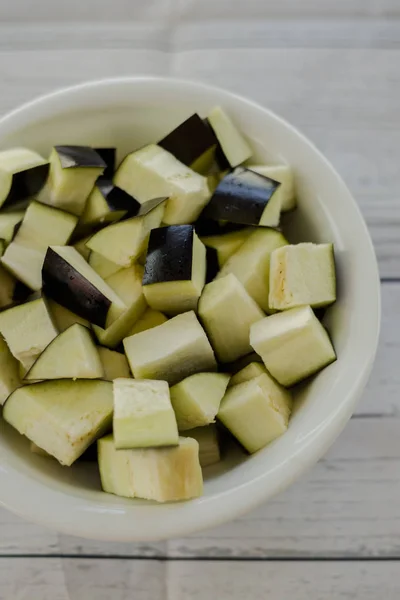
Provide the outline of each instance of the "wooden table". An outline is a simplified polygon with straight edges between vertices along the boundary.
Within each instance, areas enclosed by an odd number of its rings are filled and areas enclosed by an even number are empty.
[[[0,4],[0,110],[1,114],[41,93],[88,79],[138,73],[171,75],[211,82],[246,95],[270,107],[304,131],[337,167],[357,199],[371,231],[379,259],[383,297],[383,321],[380,348],[371,380],[352,420],[325,458],[303,479],[267,505],[233,523],[187,538],[152,544],[97,543],[61,535],[23,521],[1,509],[0,514],[0,600],[179,600],[188,599],[351,600],[398,600],[400,594],[400,20],[399,0],[245,0],[148,0],[144,2],[124,0],[70,0],[66,3],[55,0],[4,0]]]

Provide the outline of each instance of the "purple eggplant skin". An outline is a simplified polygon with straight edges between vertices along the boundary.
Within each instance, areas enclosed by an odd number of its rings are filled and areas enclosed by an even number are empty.
[[[34,196],[41,190],[47,180],[49,169],[49,164],[42,164],[14,174],[12,180],[11,188],[5,201],[3,204],[3,208],[8,207],[29,197]]]
[[[221,235],[235,231],[238,231],[245,228],[245,226],[241,224],[235,223],[229,223],[227,222],[222,224],[212,219],[207,218],[203,216],[204,210],[198,220],[194,224],[195,230],[198,236],[202,237],[205,236],[210,236]]]
[[[207,151],[212,147],[217,145],[217,140],[215,135],[211,128],[195,113],[179,125],[157,144],[175,156],[179,161],[188,166],[190,166]]]
[[[62,169],[83,167],[94,168],[102,168],[106,169],[107,165],[105,161],[101,157],[93,148],[87,146],[69,145],[59,145],[54,146],[59,158]]]
[[[93,148],[105,163],[106,167],[102,175],[105,179],[109,179],[111,180],[114,175],[116,168],[116,148],[112,147],[105,148]]]
[[[246,225],[258,225],[262,216],[264,210],[280,183],[274,180],[242,167],[238,167],[224,177],[216,188],[210,201],[203,211],[203,216],[207,218],[218,220],[224,220],[235,223],[240,223]]]
[[[206,259],[207,263],[206,274],[206,283],[213,281],[219,271],[220,267],[219,268],[218,254],[216,249],[211,247],[206,247]]]
[[[147,201],[141,204],[132,196],[119,187],[114,185],[112,181],[101,176],[97,179],[96,184],[111,211],[126,211],[123,219],[146,215],[160,204],[168,199],[168,197],[158,197]]]
[[[190,280],[192,276],[193,244],[194,229],[192,225],[172,225],[151,230],[142,284],[147,285],[172,281],[181,281]]]
[[[42,270],[43,292],[45,296],[52,299],[69,310],[87,320],[91,323],[99,326],[105,329],[107,316],[111,303],[111,301],[105,296],[90,282],[77,271],[65,260],[52,249],[48,248],[46,254]]]

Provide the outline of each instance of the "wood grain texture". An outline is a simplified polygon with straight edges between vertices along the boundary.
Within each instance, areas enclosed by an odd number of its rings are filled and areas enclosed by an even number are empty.
[[[400,83],[398,64],[400,57],[400,26],[397,21],[380,23],[374,21],[363,26],[333,22],[281,22],[252,22],[208,27],[199,23],[180,24],[172,29],[165,25],[82,25],[78,28],[66,25],[26,26],[0,26],[0,75],[3,85],[0,101],[0,114],[39,94],[84,80],[139,73],[190,77],[225,87],[251,97],[279,113],[307,134],[327,156],[342,175],[359,203],[370,229],[379,259],[381,275],[388,278],[400,277],[400,201],[398,195],[400,172],[398,168]],[[343,48],[349,41],[356,46]]]
[[[303,0],[300,5],[297,0],[282,0],[278,2],[271,0],[248,0],[245,5],[241,0],[204,0],[200,2],[196,0],[150,0],[145,3],[126,0],[116,0],[112,3],[100,3],[96,0],[71,0],[66,4],[54,3],[47,0],[35,0],[35,11],[32,11],[32,0],[15,0],[11,3],[5,1],[0,8],[0,21],[25,22],[29,14],[30,20],[41,25],[46,22],[69,21],[81,23],[94,22],[114,22],[130,20],[141,21],[155,20],[180,21],[213,19],[224,21],[231,19],[243,19],[243,17],[264,18],[314,18],[318,17],[331,18],[360,18],[365,19],[398,16],[400,12],[397,0]]]
[[[188,600],[207,600],[211,598],[239,600],[246,598],[253,600],[285,600],[290,597],[299,600],[377,600],[384,593],[385,600],[398,600],[400,593],[400,582],[398,576],[398,562],[351,563],[335,562],[314,563],[260,562],[255,563],[219,562],[168,562],[85,559],[32,559],[0,559],[0,600],[111,600]]]
[[[279,0],[150,0],[146,2],[77,0],[61,3],[48,0],[15,0],[0,2],[0,114],[55,88],[102,77],[138,74],[171,75],[213,83],[253,98],[285,117],[313,140],[341,173],[356,198],[367,221],[378,253],[381,276],[390,279],[400,278],[399,119],[400,93],[400,3],[396,0]],[[354,598],[396,600],[400,597],[399,571],[400,551],[400,368],[400,282],[383,285],[383,316],[381,342],[371,379],[353,419],[324,459],[296,484],[266,505],[232,523],[187,538],[152,544],[101,543],[60,535],[0,510],[0,600],[169,600],[248,599],[349,600]],[[21,555],[49,555],[25,558]]]
[[[400,470],[398,466],[400,459],[399,433],[400,427],[400,373],[397,367],[400,354],[400,282],[383,285],[383,309],[381,343],[371,378],[354,417],[326,457],[306,477],[265,506],[235,522],[227,524],[218,529],[185,539],[155,544],[125,544],[92,542],[58,534],[22,520],[4,510],[0,510],[0,554],[50,554],[158,556],[308,556],[381,556],[400,555]],[[382,512],[382,498],[387,499]]]
[[[352,419],[325,458],[312,469],[309,474],[286,491],[255,511],[234,522],[185,538],[156,544],[130,544],[93,542],[48,532],[40,527],[26,523],[4,511],[0,511],[0,555],[11,554],[95,555],[196,557],[264,557],[311,558],[320,556],[329,557],[400,557],[400,469],[399,420],[388,418]]]

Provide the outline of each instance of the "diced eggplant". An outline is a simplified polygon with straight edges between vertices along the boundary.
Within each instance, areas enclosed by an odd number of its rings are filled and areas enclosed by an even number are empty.
[[[244,242],[240,248],[227,261],[217,276],[217,278],[222,278],[229,274],[233,274],[242,284],[245,288],[247,292],[257,303],[263,310],[269,312],[269,285],[270,263],[271,253],[277,248],[284,246],[288,243],[284,236],[280,232],[267,228],[258,228],[253,231]]]
[[[172,405],[175,413],[179,431],[183,431],[207,425],[211,423],[215,422],[215,417],[218,412],[221,401],[226,391],[230,379],[229,375],[222,373],[199,373],[190,376],[173,386],[170,391]]]
[[[295,209],[297,203],[295,193],[293,172],[290,166],[286,165],[249,165],[248,168],[253,171],[259,174],[272,179],[281,183],[280,191],[282,196],[281,205],[281,210],[286,212]]]
[[[336,360],[336,355],[328,334],[309,306],[291,309],[272,315],[253,325],[250,332],[250,341],[253,348],[260,354],[269,373],[280,383],[286,387],[290,387],[311,375],[319,371]]]
[[[257,377],[229,388],[221,403],[218,418],[238,440],[248,452],[253,453],[259,450],[283,434],[287,429],[292,406],[292,400],[290,392],[278,384],[268,374],[263,374]]]
[[[238,130],[228,115],[223,111],[221,107],[215,107],[208,116],[208,121],[217,138],[223,153],[227,161],[232,168],[236,167],[253,156],[252,155],[252,150],[247,142]]]
[[[42,352],[24,378],[29,381],[63,379],[91,379],[102,378],[104,375],[102,364],[97,349],[90,332],[87,328],[79,324],[74,324],[51,341],[49,345]]]
[[[166,381],[148,380],[121,379],[115,379],[113,383],[114,405],[113,428],[115,447],[118,449],[175,446],[179,444],[179,437],[177,423],[171,402],[169,388]]]
[[[159,205],[166,201],[168,197],[153,198],[141,203],[125,191],[117,186],[110,180],[103,177],[99,177],[91,193],[88,198],[85,208],[80,220],[81,225],[93,225],[110,222],[117,221],[123,218],[140,216],[144,216]]]
[[[29,369],[41,353],[58,334],[52,320],[45,302],[42,298],[11,308],[0,313],[0,333],[4,338],[11,352],[16,359],[20,361],[25,369]]]
[[[99,276],[73,247],[55,246],[48,248],[42,270],[43,288],[45,295],[91,323],[107,327],[111,325],[127,308],[123,302],[106,282]]]
[[[211,425],[194,428],[181,435],[186,436],[196,440],[199,445],[199,461],[202,468],[218,463],[221,459],[217,427],[212,424]]]
[[[210,201],[202,213],[204,217],[217,220],[225,220],[229,222],[270,227],[277,227],[280,222],[282,196],[280,192],[281,183],[242,167],[238,167],[222,179],[213,194]]]
[[[210,197],[206,178],[195,172],[179,161],[171,154],[159,146],[153,144],[144,147],[128,155],[118,169],[113,183],[122,189],[142,203],[149,199],[166,196],[169,198],[167,202],[163,222],[168,225],[192,223],[197,219]]]
[[[89,321],[73,313],[69,310],[61,305],[50,299],[46,299],[48,308],[54,323],[55,323],[57,330],[61,333],[76,323],[77,323],[88,328],[90,327]]]
[[[4,213],[0,214],[0,238],[4,240],[8,245],[12,240],[17,232],[18,226],[24,218],[25,211],[17,211],[15,212]]]
[[[85,146],[54,146],[49,157],[50,167],[48,179],[38,198],[42,202],[64,210],[78,216],[82,214],[88,197],[98,177],[102,175],[107,165],[97,152],[92,148]]]
[[[227,261],[243,244],[254,230],[253,228],[244,228],[236,231],[232,231],[218,235],[212,236],[205,236],[200,239],[207,247],[214,248],[217,253],[219,268],[222,268]]]
[[[256,362],[252,362],[231,377],[228,388],[241,383],[243,383],[261,375],[268,372],[263,364]]]
[[[234,275],[230,274],[206,285],[198,305],[198,313],[219,361],[224,362],[230,362],[252,351],[249,339],[250,326],[260,320],[265,316],[263,312],[255,302],[248,294],[243,286]]]
[[[217,141],[212,129],[209,126],[197,113],[195,113],[179,125],[157,144],[175,156],[181,162],[199,173],[206,174],[213,163]]]
[[[119,352],[114,351],[100,345],[97,349],[103,366],[104,374],[104,379],[111,381],[118,378],[127,378],[131,377],[128,362],[125,355]]]
[[[38,446],[57,459],[61,464],[69,466],[78,459],[89,446],[99,437],[105,434],[110,427],[112,422],[113,402],[112,383],[100,380],[56,380],[42,382],[24,386],[14,391],[4,405],[3,416],[6,421]]]
[[[0,335],[0,405],[3,405],[8,397],[15,389],[21,385],[21,382],[19,374],[19,364],[15,357],[11,353],[6,343]]]
[[[118,272],[122,267],[118,265],[107,259],[100,254],[91,250],[88,260],[89,265],[104,279],[106,279],[112,275]]]
[[[190,311],[172,318],[163,324],[124,339],[124,347],[134,378],[155,379],[165,380],[172,385],[192,374],[204,371],[212,371],[216,369],[216,363],[213,351],[205,333],[194,312]]]
[[[116,148],[110,147],[100,148],[95,148],[95,150],[104,162],[106,166],[103,172],[102,177],[108,179],[112,179],[116,169]]]
[[[42,283],[41,271],[48,246],[53,245],[63,245],[67,243],[75,228],[77,221],[76,217],[58,209],[36,202],[32,202],[26,212],[21,225],[14,239],[8,247],[1,260],[4,266],[18,279],[33,290],[40,290]]]
[[[272,309],[283,310],[300,306],[309,305],[313,308],[324,307],[336,301],[336,280],[333,244],[325,244],[301,243],[296,245],[287,245],[272,251],[270,267],[270,281],[269,304]]]
[[[130,336],[152,328],[165,323],[168,319],[164,314],[151,308],[147,308],[141,317],[137,321],[128,334]]]
[[[198,300],[205,284],[206,272],[206,251],[205,247],[196,234],[192,225],[175,225],[151,230],[143,280],[143,289],[147,303],[153,309],[162,311],[169,315],[174,315],[197,308]]]
[[[34,151],[24,148],[15,148],[0,152],[0,206],[14,204],[31,197],[37,194],[43,186],[46,180],[49,169],[48,161]]]
[[[113,224],[99,231],[91,237],[87,243],[88,248],[100,254],[109,260],[123,267],[128,267],[132,265],[143,252],[147,244],[150,231],[154,228],[159,227],[163,218],[164,210],[164,202],[145,215],[132,218]]]
[[[105,492],[132,498],[136,497],[161,502],[179,501],[201,496],[203,491],[203,482],[202,473],[199,461],[199,445],[197,441],[191,438],[179,437],[179,446],[168,448],[153,448],[120,450],[116,449],[112,434],[98,440],[98,458],[102,487]]]
[[[143,314],[147,306],[143,292],[142,282],[143,272],[143,268],[138,265],[134,265],[127,269],[123,269],[106,279],[107,284],[121,299],[125,303],[126,309],[110,326],[105,329],[95,326],[93,328],[98,339],[101,345],[113,348],[117,347],[123,338],[127,336],[136,322]]]

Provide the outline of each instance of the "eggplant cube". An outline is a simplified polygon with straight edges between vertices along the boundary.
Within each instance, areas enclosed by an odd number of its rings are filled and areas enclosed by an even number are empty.
[[[14,357],[22,363],[25,370],[29,369],[41,353],[58,334],[57,330],[53,323],[46,304],[42,298],[6,310],[0,313],[0,332]]]
[[[225,393],[229,380],[229,375],[222,373],[198,373],[187,378],[172,387],[170,392],[172,405],[176,415],[179,431],[182,431],[198,427],[207,425],[215,421],[215,417],[219,409],[220,403]]]
[[[199,445],[199,456],[200,466],[203,468],[219,462],[221,459],[218,437],[218,433],[216,425],[212,424],[211,425],[198,427],[187,431],[188,432],[181,434],[197,441]]]
[[[76,323],[58,335],[45,349],[40,355],[24,378],[29,381],[42,380],[67,379],[94,379],[103,377],[104,373],[101,361],[91,333],[88,328],[80,324]]]
[[[225,113],[221,107],[215,107],[208,116],[208,121],[215,133],[225,158],[231,167],[233,168],[252,157],[252,150],[247,142],[238,130],[229,116]]]
[[[53,246],[48,248],[42,270],[43,286],[45,295],[91,323],[104,327],[108,327],[126,311],[127,307],[114,291],[90,266],[78,252],[75,248],[66,246]]]
[[[266,368],[262,363],[252,362],[232,376],[229,382],[229,387],[248,381],[263,374],[267,372]]]
[[[271,227],[278,227],[280,220],[282,198],[280,190],[281,183],[242,167],[238,167],[223,178],[215,190],[210,201],[203,212],[203,216],[208,218],[250,225],[255,225]]]
[[[86,244],[89,249],[98,253],[110,261],[122,267],[126,268],[134,264],[146,247],[150,231],[154,228],[159,227],[163,217],[165,208],[163,203],[158,205],[152,210],[144,215],[131,218],[110,225],[102,229],[96,233],[88,240]]]
[[[107,165],[95,150],[86,146],[54,146],[49,157],[50,165],[49,177],[39,196],[40,201],[64,210],[78,216],[82,214],[88,197],[97,179],[104,171]]]
[[[165,196],[169,197],[163,219],[164,223],[168,225],[192,223],[197,219],[210,197],[210,194],[206,178],[195,172],[179,161],[171,154],[159,146],[153,144],[144,147],[128,155],[118,169],[114,179],[115,184],[142,203],[153,198]]]
[[[185,500],[200,496],[203,490],[203,484],[202,473],[199,461],[199,445],[197,441],[191,438],[180,437],[178,446],[170,448],[154,448],[117,450],[112,435],[108,435],[98,441],[98,458],[102,487],[104,491],[125,497],[135,497],[162,502]]]
[[[263,312],[234,275],[230,274],[206,285],[199,302],[198,313],[204,325],[205,329],[220,362],[230,362],[251,352],[251,348],[249,338],[250,326],[260,320],[265,316]]]
[[[38,291],[42,286],[42,278],[41,273],[43,264],[48,246],[67,244],[77,224],[77,217],[52,207],[44,205],[38,202],[31,202],[25,214],[22,222],[14,239],[8,247],[1,260],[8,270],[14,274],[16,278],[32,289]]]
[[[7,204],[7,206],[29,198],[35,195],[40,191],[44,184],[48,175],[49,167],[48,161],[34,151],[24,148],[15,148],[6,150],[0,152],[0,206]]]
[[[195,113],[179,125],[157,144],[172,154],[181,162],[187,166],[200,173],[206,173],[212,165],[214,158],[217,140],[210,126],[196,113]]]
[[[290,166],[286,165],[249,165],[248,168],[253,171],[259,174],[272,179],[281,183],[280,191],[282,196],[281,209],[283,211],[290,211],[296,208],[296,200],[294,180],[293,172]]]
[[[204,371],[212,371],[216,369],[216,363],[213,351],[205,333],[194,312],[190,311],[172,318],[163,324],[124,339],[123,344],[134,378],[155,379],[165,380],[172,385],[192,374]]]
[[[250,453],[254,453],[264,447],[285,432],[287,428],[292,406],[292,400],[290,392],[278,384],[268,374],[263,374],[258,377],[229,388],[221,403],[218,418]]]
[[[221,269],[216,278],[224,277],[230,273],[236,276],[245,288],[248,293],[264,311],[269,312],[269,277],[271,253],[276,249],[288,243],[284,236],[279,232],[268,228],[257,228],[248,237],[241,246],[227,261]]]
[[[130,378],[130,369],[125,354],[111,350],[105,347],[100,346],[97,348],[104,371],[104,378],[109,381],[119,378]]]
[[[139,265],[134,265],[127,269],[122,269],[108,278],[106,282],[110,287],[122,300],[127,308],[109,327],[103,329],[95,325],[94,330],[99,342],[103,345],[114,349],[129,333],[136,322],[142,315],[146,308],[146,303],[142,286],[143,268]]]
[[[305,305],[309,305],[314,308],[326,306],[336,301],[336,282],[333,244],[325,244],[301,243],[296,245],[288,245],[275,250],[271,255],[269,304],[272,309],[283,310]]]
[[[252,346],[258,354],[260,354],[267,369],[276,380],[286,387],[290,387],[325,367],[336,360],[335,352],[326,330],[316,317],[309,306],[296,308],[272,315],[255,324],[251,327],[250,340]]]
[[[24,386],[14,391],[5,404],[3,411],[3,417],[8,423],[49,454],[55,457],[63,465],[70,466],[94,441],[108,430],[112,421],[113,402],[112,383],[99,380],[57,380],[37,383]]]
[[[179,441],[178,429],[174,411],[171,404],[169,388],[166,381],[125,379],[121,378],[113,381],[114,405],[113,430],[116,449],[155,447],[178,445]]]
[[[174,315],[191,310],[196,309],[199,297],[205,284],[206,272],[206,249],[195,233],[192,225],[179,225],[155,229],[151,231],[143,280],[144,293],[149,306],[156,310],[162,311],[170,315]]]

